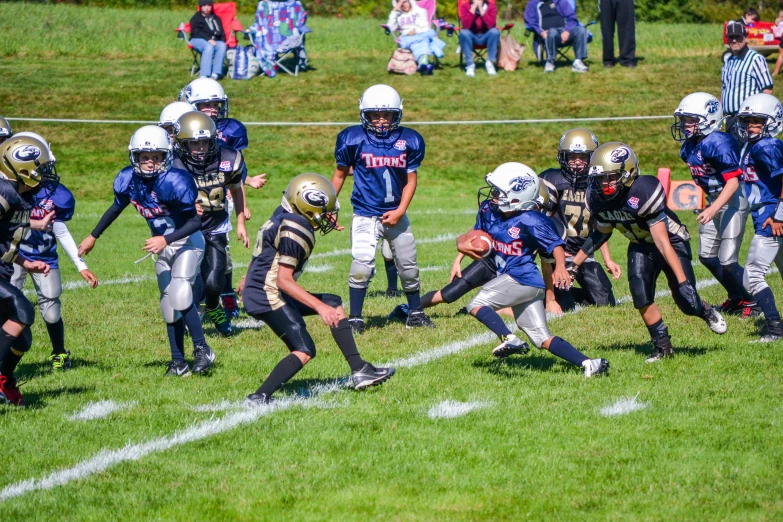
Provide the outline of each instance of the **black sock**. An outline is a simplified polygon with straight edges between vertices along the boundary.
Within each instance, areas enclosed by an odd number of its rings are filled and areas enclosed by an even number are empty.
[[[654,341],[659,338],[666,336],[668,336],[668,330],[665,325],[662,319],[661,319],[652,325],[648,325],[647,328],[652,340]]]
[[[494,333],[501,339],[511,334],[511,332],[497,313],[489,307],[484,306],[480,308],[475,317]]]
[[[220,294],[214,295],[208,294],[206,295],[205,304],[207,310],[214,310],[220,306]]]
[[[185,362],[184,353],[184,328],[183,320],[180,318],[174,323],[167,323],[167,335],[170,346],[171,356],[173,361],[181,362]],[[180,345],[179,338],[180,333],[183,337],[182,343]]]
[[[350,317],[362,317],[363,304],[367,293],[367,288],[357,288],[349,287],[350,311]]]
[[[224,296],[226,294],[233,295],[235,292],[233,288],[233,271],[226,273],[223,291]]]
[[[184,322],[187,326],[189,333],[194,344],[194,346],[205,342],[205,337],[201,320],[198,313],[197,306],[193,303],[189,308],[181,312]]]
[[[763,312],[766,320],[769,321],[780,321],[781,319],[779,312],[776,306],[774,295],[770,288],[768,287],[760,291],[754,296]]]
[[[1,374],[9,378],[13,378],[13,373],[21,357],[14,354],[11,349],[12,345],[16,339],[16,337],[10,335],[4,330],[0,329],[0,374]]]
[[[268,377],[258,389],[256,393],[264,393],[269,397],[280,388],[297,373],[302,369],[303,365],[299,358],[292,353],[281,360],[272,371]]]
[[[743,284],[744,274],[744,268],[736,262],[723,266],[724,277],[729,285],[733,288],[733,294],[742,300],[747,301],[752,301],[753,299],[752,295],[745,289]]]
[[[584,361],[589,360],[590,359],[574,347],[568,342],[559,337],[555,336],[550,343],[548,350],[553,354],[577,366],[581,366]]]
[[[45,323],[52,345],[52,355],[65,354],[66,352],[64,342],[64,324],[61,317],[56,323]]]
[[[204,283],[202,277],[196,277],[196,281],[192,284],[193,302],[197,306],[204,301],[205,289]]]
[[[387,277],[387,289],[396,291],[398,288],[398,273],[395,264],[393,260],[389,261],[384,259],[386,275]]]
[[[340,349],[353,372],[361,370],[365,364],[359,353],[354,339],[352,330],[347,319],[341,319],[336,328],[331,328],[331,333],[336,343]]]
[[[420,311],[423,309],[421,303],[420,292],[421,291],[417,290],[412,292],[405,292],[406,298],[407,299],[410,311]]]

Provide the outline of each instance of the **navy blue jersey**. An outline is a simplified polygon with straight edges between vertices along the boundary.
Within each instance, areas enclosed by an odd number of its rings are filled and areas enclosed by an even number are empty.
[[[763,223],[774,214],[775,209],[783,189],[783,181],[780,176],[783,172],[783,142],[773,137],[767,137],[749,144],[744,151],[742,162],[745,180],[745,190],[750,206],[756,234],[771,237],[771,227],[762,228]]]
[[[248,142],[247,129],[242,123],[235,119],[231,118],[219,119],[216,125],[218,133],[218,138],[224,142],[230,147],[237,150],[245,150],[248,146]]]
[[[403,187],[407,184],[408,174],[417,171],[425,157],[425,143],[420,134],[413,130],[401,127],[390,134],[389,138],[381,139],[366,132],[361,125],[346,128],[338,135],[335,150],[335,158],[338,166],[354,168],[354,186],[351,200],[355,214],[368,217],[380,216],[387,212],[399,208]]]
[[[148,181],[143,180],[140,176],[134,174],[132,167],[128,166],[119,173],[114,182],[115,204],[124,209],[128,205],[132,203],[142,217],[146,219],[153,236],[167,235],[182,227],[186,220],[182,214],[194,211],[198,192],[193,176],[186,171],[174,168]]]
[[[53,192],[44,188],[40,189],[35,196],[35,206],[32,211],[31,219],[40,220],[52,212],[56,213],[52,221],[66,222],[72,219],[75,209],[75,199],[71,191],[60,183]],[[20,247],[24,257],[34,261],[38,260],[46,262],[53,269],[59,268],[56,239],[51,224],[46,231],[30,230],[24,239]]]
[[[699,141],[694,138],[688,139],[683,143],[680,154],[681,159],[686,162],[694,180],[702,189],[711,201],[718,196],[729,179],[741,176],[742,172],[739,165],[739,147],[737,141],[729,134],[719,131],[714,131]]]
[[[489,210],[494,219],[488,220],[488,209],[480,208],[475,227],[486,232],[493,238],[494,258],[498,275],[507,274],[522,285],[541,288],[545,288],[544,281],[534,259],[538,250],[550,255],[557,246],[566,245],[559,236],[551,219],[542,213],[531,211],[523,212],[506,218]]]
[[[0,179],[0,278],[10,282],[13,271],[13,264],[20,253],[20,245],[29,228],[29,224],[34,203],[34,198],[32,194],[20,195],[17,191],[17,184],[6,179]]]

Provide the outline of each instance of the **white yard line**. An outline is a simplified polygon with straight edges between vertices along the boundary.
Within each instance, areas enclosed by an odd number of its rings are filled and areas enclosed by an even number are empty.
[[[128,409],[136,406],[138,402],[131,402],[119,403],[109,400],[101,400],[103,401],[94,402],[89,404],[81,410],[68,417],[70,420],[81,421],[101,419],[106,417],[117,411]]]
[[[492,404],[488,402],[462,402],[446,400],[432,407],[428,413],[428,417],[433,420],[443,418],[449,419],[464,416],[472,411],[490,406]]]
[[[638,400],[639,393],[634,397],[628,397],[620,399],[611,405],[605,407],[600,410],[600,415],[607,417],[624,415],[636,411],[647,408],[650,404]]]

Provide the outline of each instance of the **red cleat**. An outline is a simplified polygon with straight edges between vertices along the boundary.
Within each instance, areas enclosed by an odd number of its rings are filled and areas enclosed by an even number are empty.
[[[16,385],[15,379],[11,378],[11,380],[0,374],[0,404],[5,403],[9,403],[21,407],[25,406],[24,400],[19,389]]]

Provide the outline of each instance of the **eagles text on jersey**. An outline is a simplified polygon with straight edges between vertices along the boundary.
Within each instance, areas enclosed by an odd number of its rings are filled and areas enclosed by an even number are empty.
[[[783,142],[773,137],[767,137],[749,144],[742,159],[745,182],[745,190],[751,210],[756,235],[771,237],[772,233],[771,227],[762,228],[765,221],[773,216],[783,187],[783,181],[781,177],[783,173]]]
[[[407,183],[407,174],[417,171],[425,157],[425,144],[421,135],[412,129],[400,127],[387,138],[381,139],[367,133],[360,124],[345,129],[338,135],[335,150],[335,156],[338,167],[354,167],[354,186],[351,200],[355,214],[367,217],[380,216],[386,212],[397,209],[400,203],[403,188]]]
[[[698,140],[692,138],[685,141],[681,148],[680,157],[688,166],[694,180],[702,189],[712,202],[720,193],[728,180],[735,177],[739,177],[742,173],[739,166],[739,147],[735,139],[729,134],[719,131],[714,131],[702,139]]]
[[[682,225],[675,213],[666,206],[666,194],[659,180],[652,176],[640,176],[623,195],[607,201],[588,190],[587,206],[596,221],[596,226],[601,229],[612,228],[616,229],[632,242],[643,244],[655,244],[650,231],[650,227],[666,218],[669,238],[672,244],[690,240],[686,227]]]
[[[560,169],[549,169],[541,173],[540,178],[546,186],[549,196],[549,208],[545,210],[547,215],[561,222],[566,231],[565,244],[565,251],[568,256],[574,256],[581,248],[589,234],[594,227],[591,219],[591,215],[586,205],[586,189],[575,189],[562,173]]]
[[[315,244],[314,229],[303,216],[286,211],[283,207],[279,206],[268,220],[259,230],[251,262],[249,266],[245,285],[242,295],[246,310],[252,315],[265,313],[283,307],[286,303],[277,285],[278,265],[293,267],[295,280],[301,274]]]

